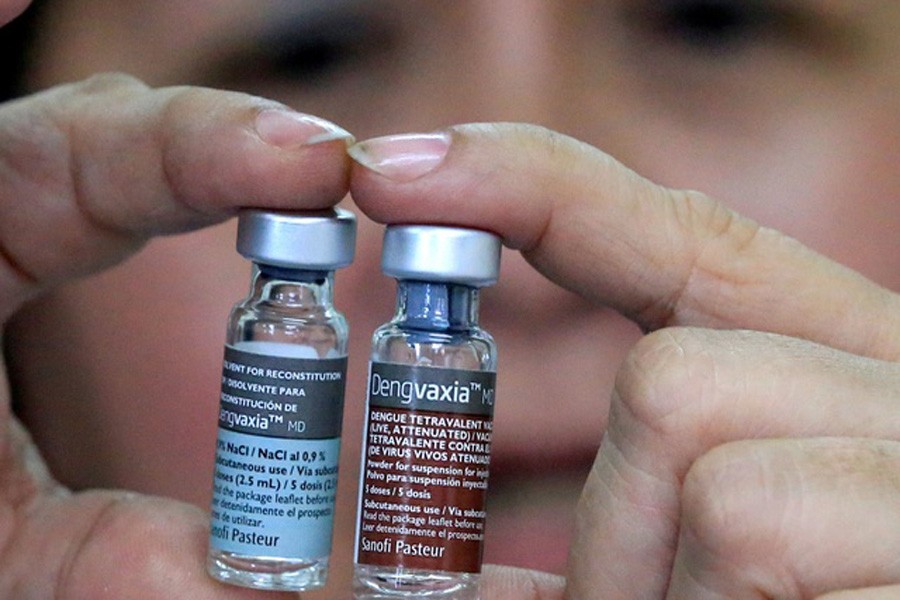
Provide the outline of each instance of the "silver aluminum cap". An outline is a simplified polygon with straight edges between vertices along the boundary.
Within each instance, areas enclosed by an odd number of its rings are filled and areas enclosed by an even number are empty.
[[[452,282],[475,287],[489,286],[497,281],[499,274],[501,242],[499,236],[483,231],[454,227],[415,225],[394,225],[386,228],[382,252],[382,270],[389,276],[400,279]]]
[[[279,211],[255,209],[245,209],[240,212],[238,222],[237,249],[240,254],[255,262],[287,268],[319,270],[332,270],[349,265],[355,256],[356,218],[352,212],[336,208],[317,211]]]

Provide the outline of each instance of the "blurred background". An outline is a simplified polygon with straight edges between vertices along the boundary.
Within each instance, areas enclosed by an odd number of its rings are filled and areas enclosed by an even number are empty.
[[[360,138],[397,132],[429,131],[464,121],[519,121],[543,125],[598,146],[646,177],[670,186],[700,189],[765,225],[778,228],[891,288],[900,289],[900,76],[900,4],[887,0],[361,0],[42,0],[0,34],[5,99],[106,71],[126,71],[153,86],[202,85],[263,95],[340,124]],[[245,294],[249,265],[234,252],[234,222],[197,233],[153,241],[141,254],[109,271],[58,290],[25,308],[8,327],[4,342],[19,414],[32,430],[56,476],[72,487],[122,487],[184,499],[205,507],[209,500],[224,322],[231,305]],[[515,254],[506,254],[500,283],[483,295],[482,324],[498,338],[501,355],[485,560],[563,573],[575,504],[602,437],[616,368],[640,332],[620,317],[546,282]],[[357,263],[337,275],[337,303],[347,314],[353,329],[332,585],[346,585],[351,564],[359,447],[369,335],[393,311],[394,283],[378,273],[381,227],[362,219]]]

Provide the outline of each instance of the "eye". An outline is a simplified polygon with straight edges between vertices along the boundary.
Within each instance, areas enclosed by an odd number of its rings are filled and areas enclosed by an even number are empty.
[[[700,52],[720,53],[737,49],[743,46],[781,35],[791,28],[794,21],[790,13],[773,3],[748,0],[656,0],[643,3],[626,11],[626,17],[632,25],[661,40]]]
[[[212,77],[215,84],[236,89],[252,89],[261,82],[316,86],[325,85],[344,74],[381,59],[392,50],[396,37],[393,26],[365,12],[348,14],[330,14],[305,18],[296,23],[281,23],[258,35],[251,45],[245,46],[218,64]]]
[[[309,24],[300,29],[279,32],[271,37],[266,49],[261,53],[260,58],[269,72],[276,77],[316,83],[333,76],[343,70],[376,58],[384,54],[392,45],[393,37],[387,27],[361,15]]]

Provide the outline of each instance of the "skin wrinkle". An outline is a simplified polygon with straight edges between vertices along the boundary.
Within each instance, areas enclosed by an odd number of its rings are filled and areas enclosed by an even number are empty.
[[[721,266],[718,270],[712,266],[735,262],[744,252],[751,252],[761,229],[758,224],[737,214],[722,204],[711,201],[706,195],[691,190],[677,193],[684,198],[683,204],[674,199],[676,220],[690,233],[701,231],[704,237],[699,246],[695,249],[683,284],[673,293],[668,315],[663,318],[661,327],[675,326],[696,321],[691,317],[685,318],[679,315],[694,312],[687,307],[697,304],[692,301],[699,281],[718,289],[739,288],[747,283],[723,279]],[[704,309],[705,319],[716,323],[727,322],[726,318]],[[727,249],[727,259],[723,259],[722,246]],[[694,223],[699,216],[701,223],[699,227]],[[686,210],[679,210],[679,206],[685,206]]]
[[[576,139],[550,131],[548,139],[551,143],[549,154],[562,154],[555,161],[564,166],[568,175],[564,180],[577,180],[587,178],[597,183],[587,189],[600,190],[613,184],[617,187],[622,187],[623,195],[631,195],[626,186],[621,185],[623,179],[634,181],[639,185],[647,185],[646,181],[619,163],[611,156]],[[553,245],[547,239],[558,231],[575,233],[564,233],[562,237],[580,239],[579,234],[588,239],[606,233],[593,231],[590,225],[592,215],[596,207],[576,198],[566,196],[560,197],[549,187],[545,196],[549,199],[541,204],[549,207],[540,231],[532,243],[522,249],[523,254],[531,264],[540,269],[542,248]],[[628,235],[607,237],[607,243],[621,236],[625,250],[622,254],[630,256],[638,255],[638,245],[631,243]],[[583,162],[583,155],[587,155],[598,163],[599,169],[593,169],[587,174],[578,172],[576,168]],[[572,282],[571,289],[586,298],[592,298],[591,287]],[[633,202],[629,208],[633,211],[640,207],[640,202]],[[610,171],[616,172],[614,177],[609,176]],[[539,128],[536,132],[540,134],[545,132]],[[576,246],[575,251],[581,252]],[[569,157],[573,160],[563,160]]]
[[[26,297],[35,291],[28,288],[37,289],[40,278],[25,267],[9,248],[5,241],[0,236],[0,262],[19,284],[25,289],[24,294]],[[10,160],[5,152],[0,151],[0,168],[16,176],[20,171],[10,164]],[[8,311],[14,310],[18,303],[16,300],[10,299],[9,306],[4,308],[2,316],[6,317]]]
[[[653,185],[617,161],[611,156],[576,139],[557,134],[552,137],[558,153],[564,153],[573,160],[561,160],[557,161],[570,168],[570,176],[564,179],[575,181],[582,179],[594,182],[583,189],[592,195],[598,190],[610,189],[607,193],[611,196],[621,195],[629,198],[634,195],[631,184],[640,189]],[[551,215],[569,214],[573,213],[572,204],[577,210],[580,206],[586,214],[576,212],[574,216],[570,216],[566,225],[556,228],[565,231],[567,227],[586,226],[597,207],[579,198],[564,196],[560,198],[556,193],[547,193],[548,201],[543,204],[550,206]],[[629,255],[639,254],[634,250],[639,246],[631,243],[630,236],[625,232],[621,232],[626,234],[607,239],[621,238]],[[620,207],[635,215],[643,204],[637,198],[626,207]],[[587,158],[592,162],[589,173],[575,171],[576,166],[584,168]],[[578,291],[590,299],[592,291],[586,288]],[[539,250],[545,236],[541,236],[539,243],[534,247]],[[558,223],[563,218],[557,217],[554,221]],[[551,228],[552,222],[546,227]]]
[[[24,479],[30,482],[34,487],[35,492],[65,494],[69,493],[56,482],[26,429],[14,418],[10,418],[8,422],[8,435],[7,442],[17,460],[24,468],[19,471]]]
[[[203,93],[189,88],[179,86],[152,90],[153,97],[162,96],[162,109],[158,118],[160,126],[156,128],[156,143],[159,150],[158,154],[160,162],[158,171],[162,174],[167,200],[187,209],[198,216],[201,222],[208,222],[225,219],[233,213],[234,209],[222,210],[213,203],[205,210],[190,201],[191,194],[184,191],[181,184],[187,182],[187,178],[180,177],[174,174],[174,168],[182,166],[180,161],[174,157],[174,145],[171,141],[172,134],[177,131],[178,118],[172,115],[179,109],[179,102],[190,103],[191,95],[198,95]]]
[[[749,524],[749,517],[756,516],[755,507],[760,505],[759,498],[763,497],[772,498],[771,483],[760,464],[732,451],[742,443],[736,443],[714,448],[694,461],[686,477],[682,493],[682,527],[698,544],[705,555],[730,562],[729,557],[740,554],[744,545],[754,542],[748,533],[756,529]]]
[[[679,390],[687,375],[682,368],[689,353],[678,336],[684,338],[688,330],[669,328],[654,332],[642,338],[628,354],[616,377],[613,397],[611,406],[623,409],[633,422],[648,428],[655,437],[668,437],[672,428],[661,426],[670,416],[685,409],[682,403],[674,399],[664,400],[669,397],[669,390]]]
[[[752,529],[748,524],[748,517],[755,516],[752,506],[757,504],[741,495],[737,498],[740,505],[736,506],[728,500],[735,497],[730,481],[736,479],[742,489],[747,489],[746,477],[734,477],[733,470],[738,467],[744,475],[745,470],[732,461],[723,463],[721,456],[725,453],[721,448],[716,448],[697,459],[685,479],[679,546],[692,539],[690,556],[684,571],[697,587],[706,589],[721,597],[719,590],[709,586],[714,582],[700,574],[705,568],[715,573],[722,572],[724,564],[731,571],[747,575],[747,564],[739,564],[731,556],[740,556],[745,540],[734,540],[734,533],[743,529]],[[675,556],[677,562],[685,561],[684,550]],[[750,486],[748,492],[759,493],[759,486]],[[729,548],[732,543],[739,544],[733,551]],[[737,461],[746,463],[741,456]],[[759,597],[771,597],[761,593]],[[795,597],[777,595],[775,597]]]
[[[715,594],[715,598],[721,598],[725,600],[730,600],[728,596],[724,596],[716,590],[709,586],[711,585],[703,580],[699,574],[695,573],[693,569],[687,569],[686,572],[687,577],[694,582],[695,587],[699,589],[705,589],[708,594]],[[671,584],[666,586],[666,600],[677,600],[677,598],[673,598],[669,592],[669,588]],[[704,600],[712,600],[713,596],[706,595]]]
[[[642,516],[649,512],[658,515],[663,515],[675,531],[674,535],[656,539],[665,547],[671,547],[673,557],[678,537],[677,514],[667,515],[664,508],[642,500],[631,494],[624,496],[620,495],[633,486],[613,486],[610,477],[604,477],[602,472],[606,471],[611,473],[621,481],[626,482],[633,479],[624,475],[623,469],[628,468],[640,473],[643,480],[649,479],[657,485],[663,486],[673,494],[678,494],[672,483],[661,479],[656,475],[631,463],[626,454],[621,451],[609,434],[621,431],[620,427],[609,430],[604,437],[600,453],[591,472],[579,503],[580,506],[591,506],[592,510],[579,510],[577,514],[577,524],[576,531],[586,534],[598,529],[597,525],[608,519],[615,512],[610,512],[609,503],[603,500],[605,495],[626,506],[639,508]],[[569,563],[576,562],[595,563],[591,554],[578,558],[577,549],[585,547],[581,544],[574,544]],[[658,498],[667,494],[653,493],[651,497]],[[581,600],[581,596],[566,596],[571,598]],[[623,407],[623,403],[619,402],[613,405]],[[610,453],[614,456],[618,456],[619,460],[612,459]],[[622,589],[623,596],[628,591]]]
[[[127,75],[116,73],[105,73],[93,76],[83,83],[74,84],[73,95],[76,101],[76,113],[82,112],[90,114],[90,107],[107,99],[114,101],[113,112],[118,113],[131,102],[140,93],[152,93],[145,84]],[[78,122],[76,116],[67,113],[62,119],[68,126],[72,146],[69,157],[71,163],[73,187],[76,204],[83,212],[91,225],[95,225],[102,232],[112,232],[124,237],[133,237],[134,233],[126,227],[104,218],[87,201],[92,196],[90,188],[84,180],[82,164],[77,158],[83,154],[90,160],[90,146],[85,144],[86,151],[79,153],[74,150],[79,140],[88,140],[95,134],[94,127],[75,129],[74,124]],[[93,126],[100,125],[92,119],[88,122]]]
[[[5,266],[7,271],[12,274],[14,278],[25,287],[30,287],[37,288],[40,280],[37,276],[31,273],[20,264],[12,254],[2,239],[0,239],[0,262]]]
[[[654,277],[665,270],[671,291],[663,297],[649,299],[645,306],[637,307],[626,312],[628,316],[636,321],[644,333],[651,333],[676,322],[679,306],[688,292],[692,274],[699,256],[699,252],[694,251],[676,276],[672,277],[673,265],[668,261],[665,266],[646,263],[648,257],[642,255],[641,243],[628,245],[629,252],[638,257],[634,262],[642,272],[652,272]],[[644,203],[636,201],[631,204],[636,208],[641,208],[642,204],[661,202],[682,226],[686,230],[677,215],[684,213],[680,208],[679,197],[687,197],[691,192],[663,188],[647,181],[628,169],[626,174],[635,187],[643,188],[647,192],[651,192],[655,197]],[[653,276],[643,278],[649,282],[653,280]]]
[[[609,450],[621,457],[623,464],[630,465],[635,471],[652,480],[657,484],[671,489],[676,494],[682,480],[678,477],[671,479],[663,478],[649,469],[633,463],[633,457],[643,455],[643,450],[633,443],[628,450],[622,447],[621,442],[626,442],[630,439],[664,439],[667,435],[666,431],[654,429],[653,425],[640,420],[632,410],[630,403],[623,402],[618,393],[614,393],[612,412],[623,411],[627,416],[631,424],[610,430],[604,437],[600,458],[606,457],[605,451]],[[625,435],[626,430],[634,431],[638,428],[649,430],[638,435]],[[673,522],[677,519],[673,514],[670,518]],[[627,481],[627,477],[621,476],[622,481]],[[657,462],[653,461],[652,466],[658,466]],[[614,461],[608,461],[611,466]],[[621,435],[621,441],[618,440]]]
[[[687,238],[691,239],[696,231],[702,231],[705,237],[700,244],[691,249],[691,254],[679,283],[654,309],[662,314],[655,317],[658,323],[646,325],[652,330],[680,324],[679,314],[687,299],[692,296],[693,284],[699,271],[707,248],[718,235],[724,235],[728,228],[708,234],[709,224],[714,221],[721,209],[707,197],[696,192],[686,191],[676,191],[665,195],[675,222],[688,234]],[[708,214],[702,219],[703,227],[697,227],[695,221],[699,218],[701,205]]]
[[[3,442],[2,469],[1,486],[3,502],[16,510],[25,509],[41,494],[55,489],[56,485],[24,430],[15,420],[9,419],[7,433]]]
[[[880,328],[871,328],[868,333],[864,342],[864,346],[868,348],[879,349],[883,348],[887,350],[872,355],[873,357],[894,363],[900,363],[900,346],[894,341],[900,338],[900,331],[896,331],[888,327],[882,327]],[[886,292],[879,297],[879,301],[883,308],[885,314],[896,311],[900,311],[900,303],[895,295]]]
[[[848,376],[853,376],[852,385],[856,388],[875,390],[882,389],[887,381],[896,381],[897,368],[895,364],[884,362],[871,362],[822,346],[799,341],[774,334],[743,332],[731,332],[722,337],[718,334],[703,335],[702,330],[667,330],[666,335],[677,334],[684,335],[686,342],[708,344],[711,338],[714,344],[703,353],[715,352],[718,359],[725,357],[732,366],[740,362],[742,353],[736,354],[730,353],[728,347],[722,347],[723,340],[733,339],[736,335],[741,341],[744,348],[757,347],[763,356],[768,356],[765,349],[771,345],[778,349],[777,356],[791,361],[785,366],[779,366],[774,356],[765,360],[755,372],[758,376],[763,373],[762,381],[775,385],[790,379],[791,387],[786,391],[801,390],[816,381],[819,373],[826,373],[837,367]],[[656,374],[650,385],[665,385],[666,389],[680,389],[680,377],[666,383],[667,366],[659,362],[638,365],[626,364],[626,372],[637,367],[642,372],[648,370]],[[720,395],[727,394],[735,398],[743,390],[759,388],[761,384],[745,379],[726,389],[713,385]],[[718,407],[724,408],[729,403],[724,397],[711,405],[713,411],[701,411],[688,421],[699,423],[709,422]],[[741,435],[764,436],[772,435],[770,429],[747,430],[745,423],[734,423]],[[811,373],[814,379],[806,377],[796,378],[804,372],[796,373],[797,364],[806,364],[815,368]],[[641,419],[661,423],[668,415],[634,413]],[[661,428],[656,432],[661,436],[677,433],[681,425],[677,424],[673,427]],[[644,398],[647,394],[639,387],[623,389],[638,399]],[[727,366],[726,374],[735,367],[727,365],[720,365],[715,359],[710,365],[714,371]],[[726,377],[712,374],[720,380],[734,382],[733,374]],[[683,356],[684,360],[696,358],[694,351],[687,351]],[[810,429],[804,433],[816,434],[820,429]],[[668,394],[664,391],[656,397],[667,398]],[[674,408],[679,410],[685,408],[679,404]],[[796,407],[799,411],[803,406],[797,403]],[[805,348],[803,355],[797,353]],[[648,403],[640,401],[641,406]],[[652,408],[655,403],[649,403]]]
[[[182,520],[185,514],[171,516],[190,547],[175,546],[175,555],[164,550],[172,550],[172,520],[162,520],[160,499],[149,498],[131,492],[101,491],[78,494],[83,503],[98,497],[103,504],[99,507],[93,507],[88,527],[78,527],[85,535],[78,534],[79,540],[74,550],[68,551],[72,554],[65,585],[60,583],[61,598],[94,598],[101,590],[107,598],[111,589],[120,589],[124,581],[97,579],[101,574],[117,568],[116,562],[127,570],[128,585],[143,581],[141,591],[153,598],[169,598],[173,588],[187,595],[187,589],[204,592],[202,597],[236,597],[248,593],[219,585],[207,579],[200,559],[205,549],[206,527],[198,527],[200,510],[192,506],[191,521]],[[257,595],[281,598],[286,596],[268,592]],[[78,589],[81,595],[74,596],[64,593]],[[111,548],[117,551],[116,555],[110,555]],[[84,512],[83,507],[78,507],[79,514]],[[85,597],[84,592],[93,592]]]
[[[563,586],[565,581],[562,577],[525,569],[510,567],[502,567],[486,564],[483,572],[485,576],[490,578],[490,590],[499,588],[511,595],[513,593],[520,594],[524,591],[527,595],[517,597],[526,597],[530,600],[558,600],[560,596],[558,592]],[[554,587],[558,589],[547,589]]]
[[[651,472],[636,465],[629,460],[628,455],[608,436],[604,441],[604,451],[599,459],[605,463],[620,482],[626,482],[632,479],[624,475],[624,470],[628,468],[641,475],[644,481],[649,480],[658,486],[664,488],[673,495],[677,494],[681,482],[668,481]],[[642,497],[648,495],[625,494],[630,490],[626,489],[616,490],[607,479],[597,475],[596,479],[611,496],[629,506],[640,508],[642,512],[650,512],[664,517],[673,527],[677,527],[678,521],[677,514],[669,514],[662,502],[654,502]],[[619,461],[609,458],[609,452],[618,457]],[[651,498],[659,498],[659,494],[651,494]],[[601,469],[599,465],[595,470]],[[597,503],[602,507],[603,503]]]
[[[860,497],[844,496],[840,503],[870,502],[881,494],[878,489],[894,493],[898,486],[894,465],[898,459],[898,442],[860,438],[823,437],[800,440],[759,440],[734,442],[714,449],[697,462],[685,491],[688,501],[699,500],[702,506],[685,513],[684,524],[705,549],[705,554],[721,562],[732,556],[742,557],[743,563],[739,567],[733,559],[724,575],[731,571],[737,574],[764,597],[787,598],[809,598],[830,586],[828,577],[810,580],[809,570],[815,571],[816,565],[789,560],[790,555],[803,556],[806,552],[803,535],[797,535],[797,529],[818,528],[818,523],[804,523],[803,516],[817,514],[817,502],[807,503],[809,499],[819,498],[826,502],[836,498],[831,494],[836,489],[861,492]],[[703,528],[713,533],[712,538],[696,530],[697,516],[705,520],[722,511],[731,517],[729,522]],[[898,562],[894,556],[889,563],[876,559],[867,580],[875,582],[891,571],[889,564]],[[727,503],[718,512],[716,500],[735,499],[739,504]],[[780,498],[777,504],[785,509],[776,514],[771,510],[773,498]],[[747,467],[755,469],[760,477],[747,479]],[[866,539],[857,539],[855,543],[867,545]],[[793,532],[785,523],[795,523]],[[748,565],[748,556],[757,556]],[[853,488],[857,479],[862,487]],[[759,509],[762,505],[768,508],[763,513]],[[773,554],[772,548],[782,552]]]
[[[174,115],[180,110],[182,104],[191,105],[195,98],[200,101],[208,90],[199,90],[180,86],[154,91],[158,93],[164,91],[169,95],[163,99],[163,108],[160,119],[162,126],[158,129],[163,132],[170,132],[169,136],[161,140],[161,147],[162,171],[171,200],[193,212],[201,218],[203,222],[218,221],[226,218],[235,212],[234,208],[223,209],[215,202],[210,202],[207,208],[202,208],[189,200],[199,195],[185,192],[180,182],[187,183],[189,178],[176,176],[173,169],[184,166],[172,149],[173,145],[170,140],[171,132],[176,132],[179,119]],[[264,110],[278,106],[267,102],[252,108],[254,117]]]
[[[19,555],[22,544],[15,534],[22,530],[24,524],[36,517],[41,505],[70,497],[71,493],[54,481],[27,433],[14,418],[8,422],[7,438],[4,444],[4,462],[13,461],[13,466],[3,468],[4,484],[0,487],[4,492],[4,500],[0,505],[5,514],[3,518],[9,522],[0,526],[4,532],[2,548],[0,548],[0,563],[8,565],[10,554]],[[12,583],[15,590],[19,587],[17,583]],[[11,495],[10,491],[16,491],[16,495]]]
[[[639,501],[631,494],[626,498],[620,498],[625,506],[639,509],[642,514],[649,508],[657,515],[664,515],[670,526],[653,532],[662,546],[672,549],[661,572],[666,581],[661,582],[661,589],[667,589],[679,537],[680,525],[677,513],[681,506],[679,495],[684,471],[675,473],[676,481],[666,481],[657,474],[636,465],[628,458],[629,454],[621,450],[613,437],[633,427],[619,426],[609,429],[601,449],[599,461],[604,461],[626,486],[613,486],[594,469],[592,476],[595,482],[599,481],[606,487],[608,495],[615,498],[618,494],[616,487],[625,488],[632,487],[626,484],[634,479],[623,474],[622,468],[629,466],[642,476],[638,488],[645,488],[647,478],[654,482],[652,496],[657,499],[664,498],[657,506],[648,505],[643,501]],[[640,381],[634,383],[620,384],[620,378],[616,379],[610,413],[621,411],[634,424],[650,430],[649,437],[668,438],[667,430],[658,429],[660,421],[665,417],[649,419],[641,418],[633,409],[635,403],[623,401],[623,397],[641,397],[644,387],[652,382]],[[639,350],[632,350],[627,361],[633,366],[620,369],[620,374],[637,372],[646,374],[647,370],[634,366],[633,362],[639,354]],[[674,343],[680,357],[684,354],[683,346],[677,342],[669,330],[662,330],[653,335],[657,337],[664,336]],[[675,505],[675,513],[666,515],[665,505],[667,501]],[[610,458],[610,452],[620,457],[619,462]],[[636,448],[633,453],[637,457],[642,454],[641,450]],[[663,486],[667,492],[659,492],[659,486]],[[634,384],[642,391],[634,392]],[[605,502],[598,502],[599,506],[604,506]]]
[[[795,493],[795,507],[793,511],[795,518],[800,515],[807,514],[810,509],[808,497],[809,485],[808,478],[804,477],[798,458],[798,454],[791,455],[791,465],[794,471],[800,478],[801,483],[799,491]],[[795,595],[799,592],[798,583],[802,579],[792,572],[788,567],[784,576],[782,585],[786,589],[791,586]],[[781,521],[779,524],[779,530],[783,532],[789,531],[789,522],[788,511],[784,510]],[[799,448],[801,445],[799,441],[792,444]],[[786,540],[784,544],[789,545],[789,540]],[[785,441],[781,443],[789,443]]]
[[[169,135],[165,135],[161,132],[171,132],[173,128],[165,126],[168,121],[174,120],[171,115],[175,107],[176,96],[172,96],[165,101],[161,119],[163,126],[159,128],[160,133],[157,134],[157,142],[162,150],[159,154],[160,160],[160,172],[162,173],[165,186],[170,192],[173,199],[187,208],[195,212],[199,215],[203,215],[203,211],[192,205],[187,199],[189,195],[182,191],[178,182],[180,178],[173,174],[173,168],[179,162],[172,158],[173,148]]]
[[[886,445],[890,444],[896,447],[896,443],[882,440],[855,438],[817,438],[792,442],[791,447],[799,449],[791,455],[799,465],[800,458],[807,457],[814,469],[795,469],[798,477],[802,478],[807,486],[800,497],[801,507],[806,515],[815,505],[809,499],[828,495],[830,490],[841,489],[843,504],[869,501],[870,481],[878,481],[876,487],[884,487],[886,480],[879,477],[871,478],[872,474],[885,468],[896,468],[896,458],[886,452]],[[796,592],[807,598],[833,587],[823,582],[809,581],[808,574],[801,564],[788,564],[790,579]],[[878,567],[860,565],[861,572],[870,571],[867,579],[889,570],[882,560],[876,560]],[[863,487],[855,488],[852,479],[860,479]],[[897,492],[895,479],[891,484],[895,497]],[[844,485],[836,484],[840,480],[844,480]],[[800,449],[806,450],[802,455]]]
[[[75,567],[80,555],[92,540],[99,529],[101,524],[116,506],[128,499],[127,494],[110,498],[97,510],[96,514],[82,536],[72,542],[56,577],[53,596],[54,600],[65,600],[68,596],[67,591],[71,589],[70,583]]]
[[[67,142],[67,150],[65,154],[69,177],[68,186],[71,204],[87,224],[89,228],[107,237],[123,242],[130,240],[134,245],[134,234],[126,229],[103,219],[90,208],[90,204],[88,200],[91,196],[83,177],[82,161],[77,158],[83,155],[77,148],[80,137],[73,126],[74,119],[66,118],[56,124],[57,128],[61,129]]]
[[[3,499],[0,506],[4,512],[0,527],[4,531],[2,547],[0,551],[1,562],[5,564],[9,555],[18,553],[21,544],[17,543],[16,532],[21,530],[21,525],[34,517],[41,503],[67,496],[68,492],[55,483],[24,428],[13,418],[7,422],[7,429],[3,445],[2,463],[3,483],[0,487],[3,492]]]
[[[535,254],[539,252],[547,237],[551,229],[554,218],[555,211],[557,210],[555,203],[548,203],[549,209],[544,211],[544,215],[539,226],[530,241],[525,241],[521,244],[511,244],[509,247],[515,250],[519,250],[522,254],[530,263],[540,265],[540,260],[534,260]]]

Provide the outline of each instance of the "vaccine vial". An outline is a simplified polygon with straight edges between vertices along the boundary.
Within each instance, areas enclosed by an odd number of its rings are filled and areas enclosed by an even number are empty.
[[[481,567],[497,358],[495,341],[478,323],[479,289],[497,282],[500,260],[500,239],[487,232],[452,227],[401,225],[386,228],[382,256],[382,270],[399,281],[395,316],[374,332],[368,382],[355,557],[354,595],[356,599],[436,598],[477,599],[477,582]]]
[[[212,578],[244,587],[273,590],[310,590],[325,585],[331,547],[347,360],[348,326],[344,316],[333,307],[334,271],[353,261],[357,220],[350,211],[338,209],[312,212],[244,211],[238,217],[237,251],[253,262],[249,296],[233,308],[228,321],[222,376],[211,519],[211,530],[207,566]]]

